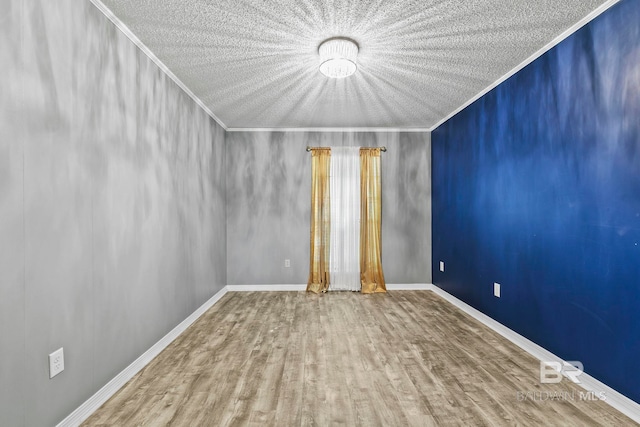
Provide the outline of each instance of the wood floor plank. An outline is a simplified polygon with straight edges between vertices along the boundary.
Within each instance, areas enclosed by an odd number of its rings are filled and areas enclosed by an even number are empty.
[[[332,425],[359,426],[574,425],[638,425],[603,402],[581,399],[583,390],[566,379],[558,384],[539,384],[539,361],[430,291],[393,291],[386,294],[363,295],[349,292],[338,292],[316,295],[299,292],[230,292],[172,343],[87,420],[84,426],[325,426]]]

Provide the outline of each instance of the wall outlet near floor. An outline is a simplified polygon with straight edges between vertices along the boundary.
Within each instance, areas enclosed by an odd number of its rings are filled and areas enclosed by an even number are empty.
[[[64,370],[64,357],[63,348],[60,348],[49,355],[50,378],[53,378]]]
[[[500,298],[500,291],[501,285],[498,283],[494,283],[494,296]]]
[[[284,262],[284,267],[286,268],[290,268],[291,264],[290,263],[290,259],[285,259]]]
[[[445,265],[444,261],[440,261],[439,264],[439,266],[440,272],[444,272],[445,270]]]

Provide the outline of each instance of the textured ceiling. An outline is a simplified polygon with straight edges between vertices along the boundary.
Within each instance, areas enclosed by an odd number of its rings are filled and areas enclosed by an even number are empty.
[[[615,1],[595,0],[338,0],[332,1],[310,0],[287,1],[247,0],[102,0],[103,4],[228,128],[432,128],[578,23],[594,16]],[[336,80],[325,78],[318,70],[318,46],[325,38],[343,36],[356,40],[360,47],[357,73],[350,77]]]

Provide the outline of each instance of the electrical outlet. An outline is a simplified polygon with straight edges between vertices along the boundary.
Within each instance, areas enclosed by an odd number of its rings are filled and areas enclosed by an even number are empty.
[[[494,296],[500,298],[500,291],[501,285],[498,283],[494,283]]]
[[[291,264],[290,266],[290,259],[285,259],[284,263],[284,267],[286,268],[290,268]]]
[[[445,270],[445,265],[444,261],[440,261],[439,264],[439,266],[440,272],[444,272]]]
[[[49,355],[50,378],[53,378],[64,370],[64,357],[63,348],[60,348]]]

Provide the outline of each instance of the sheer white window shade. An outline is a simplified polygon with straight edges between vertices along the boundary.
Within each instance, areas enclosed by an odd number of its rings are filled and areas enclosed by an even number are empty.
[[[360,164],[359,147],[336,147],[331,149],[330,180],[331,220],[330,245],[330,290],[345,290],[356,291],[360,290]]]

